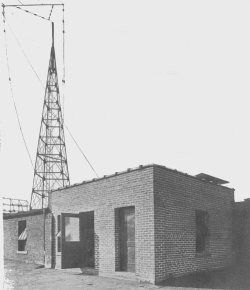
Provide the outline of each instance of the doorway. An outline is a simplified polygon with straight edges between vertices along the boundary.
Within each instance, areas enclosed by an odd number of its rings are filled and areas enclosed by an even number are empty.
[[[120,243],[120,269],[121,271],[130,272],[135,272],[135,207],[124,207],[126,208],[121,208],[119,213],[120,225],[119,237]]]

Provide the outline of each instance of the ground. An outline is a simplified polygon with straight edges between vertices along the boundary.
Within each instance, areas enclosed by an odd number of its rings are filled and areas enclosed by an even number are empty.
[[[91,289],[91,290],[96,289],[110,290],[115,289],[123,290],[142,289],[141,287],[144,287],[144,284],[137,283],[132,281],[107,278],[97,276],[85,275],[77,272],[65,270],[45,269],[33,264],[28,264],[16,262],[5,260],[5,289],[20,289],[24,290],[29,289],[36,290],[40,290],[44,289],[48,290],[57,289],[63,290],[74,289],[82,289],[86,290]],[[155,286],[151,285],[145,285],[145,289],[155,289]]]
[[[7,290],[12,289],[25,290],[29,289],[42,290],[58,289],[63,290],[70,289],[76,289],[93,290],[97,289],[104,290],[123,290],[146,289],[150,290],[157,289],[175,290],[184,289],[218,289],[233,289],[237,290],[241,289],[248,290],[250,289],[250,282],[249,267],[236,267],[221,271],[217,271],[195,275],[191,275],[187,277],[170,281],[168,281],[168,285],[164,284],[156,286],[132,281],[100,277],[101,276],[85,275],[77,272],[66,270],[45,269],[33,264],[28,264],[6,260],[5,261],[5,278],[4,289]],[[198,287],[196,288],[188,288],[190,287]]]

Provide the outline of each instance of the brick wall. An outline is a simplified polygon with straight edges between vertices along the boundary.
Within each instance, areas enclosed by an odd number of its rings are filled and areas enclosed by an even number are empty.
[[[94,211],[95,223],[95,269],[102,273],[113,273],[119,269],[119,248],[118,235],[119,231],[118,214],[118,208],[131,206],[135,206],[136,254],[136,274],[139,279],[153,282],[159,282],[167,278],[171,275],[181,275],[197,271],[208,270],[228,266],[232,261],[232,208],[234,201],[234,190],[206,182],[185,174],[156,165],[151,165],[93,181],[80,184],[53,192],[50,197],[53,214],[55,218],[62,213],[76,213],[90,211]],[[206,210],[209,215],[209,240],[207,255],[197,255],[196,250],[196,231],[195,210]],[[57,268],[61,268],[61,254],[56,252],[56,246],[54,246],[55,259]]]
[[[45,226],[45,267],[48,268],[53,268],[55,263],[53,259],[53,248],[54,238],[52,234],[53,230],[54,222],[52,213],[48,213],[47,215],[46,213]]]
[[[44,264],[44,234],[43,227],[44,215],[41,213],[32,214],[30,211],[26,213],[5,215],[3,220],[4,228],[4,256],[6,259],[10,259],[18,261],[35,263],[40,264]],[[47,253],[46,265],[50,268],[51,262],[49,256],[50,251],[51,253],[51,219],[52,215],[47,212],[45,223],[45,233],[46,247],[45,249]],[[23,221],[21,220],[26,220],[27,238],[26,247],[24,252],[18,252],[18,221]]]
[[[242,262],[247,264],[250,265],[250,199],[246,199],[244,203],[245,203],[245,213],[243,223],[244,221],[244,228],[242,238],[242,254],[243,252],[242,258]]]
[[[154,260],[154,228],[153,167],[148,167],[137,170],[129,171],[91,182],[87,182],[79,185],[52,192],[50,199],[53,214],[55,218],[62,213],[76,213],[90,211],[94,211],[95,243],[95,250],[96,256],[95,263],[95,267],[100,273],[115,273],[119,260],[117,256],[119,252],[117,248],[117,224],[115,221],[116,209],[122,207],[135,206],[135,223],[136,235],[135,239],[136,253],[136,275],[139,279],[154,282],[155,278],[154,269],[155,269]],[[54,248],[56,255],[56,267],[60,268],[61,256]]]
[[[159,282],[167,278],[171,275],[177,276],[197,271],[206,270],[222,267],[229,265],[232,261],[232,209],[234,198],[234,191],[228,188],[208,183],[178,172],[164,168],[160,166],[154,166],[154,193],[155,215],[155,267],[156,282]],[[208,254],[200,256],[196,254],[196,233],[195,210],[206,210],[209,215],[209,229],[210,233],[208,249]]]
[[[234,225],[234,237],[233,242],[236,262],[250,265],[250,199],[246,199],[245,201],[235,203],[234,208],[234,213],[233,217]]]

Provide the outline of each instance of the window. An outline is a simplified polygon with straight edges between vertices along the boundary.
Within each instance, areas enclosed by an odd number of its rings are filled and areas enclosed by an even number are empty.
[[[26,224],[26,220],[21,220],[23,221],[18,221],[18,251],[22,252],[26,250],[27,235]]]
[[[67,242],[80,241],[79,230],[79,217],[67,217],[69,216],[65,217],[65,242]]]
[[[208,221],[208,213],[205,211],[201,210],[197,210],[196,213],[196,253],[203,253],[207,251],[208,249],[208,240],[209,236]]]
[[[61,252],[61,217],[59,214],[57,217],[57,236],[56,234],[57,238],[57,252]]]

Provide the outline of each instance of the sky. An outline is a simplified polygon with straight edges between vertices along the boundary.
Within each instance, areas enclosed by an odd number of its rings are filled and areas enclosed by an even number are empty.
[[[65,121],[71,132],[99,175],[106,175],[144,164],[155,163],[193,175],[203,172],[229,181],[228,187],[235,188],[235,199],[239,201],[250,197],[249,173],[250,169],[250,116],[249,112],[250,76],[250,1],[236,0],[217,1],[183,0],[163,1],[133,0],[121,1],[117,0],[93,1],[65,1],[65,41],[66,85],[64,91],[60,81],[61,99],[64,104]],[[29,150],[34,163],[39,132],[51,41],[51,26],[49,22],[14,8],[6,8],[8,56],[14,97]],[[30,200],[33,177],[33,171],[19,129],[9,87],[2,21],[1,17],[0,52],[0,78],[1,82],[0,109],[0,196]],[[67,131],[65,130],[68,162],[71,184],[94,178],[95,175],[77,148]],[[59,79],[62,79],[63,64],[62,59],[62,7],[54,7],[51,18],[55,23],[55,45]],[[48,16],[51,9],[39,7],[29,10],[44,16]],[[41,3],[46,1],[26,1],[22,3]],[[15,3],[19,1],[4,1],[5,4]],[[53,4],[60,1],[48,1]],[[31,69],[30,63],[37,74]]]

